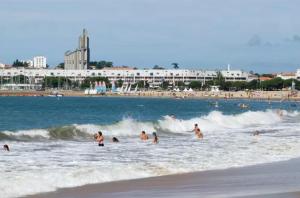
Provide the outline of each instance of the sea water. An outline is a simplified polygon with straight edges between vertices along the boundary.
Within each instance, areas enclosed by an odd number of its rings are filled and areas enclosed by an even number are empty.
[[[8,144],[11,149],[10,153],[0,149],[0,187],[1,197],[8,198],[53,191],[59,188],[80,186],[88,184],[172,174],[246,166],[262,163],[267,163],[300,157],[300,103],[294,102],[279,102],[236,100],[219,100],[216,107],[216,100],[194,100],[130,98],[112,98],[106,97],[92,98],[66,97],[62,98],[34,97],[0,97],[0,145]],[[139,140],[139,135],[142,130],[146,131],[152,139],[151,132],[157,132],[159,139],[159,144],[153,144],[151,140],[144,142]],[[100,129],[105,136],[104,147],[99,147],[92,137]],[[192,130],[196,122],[204,133],[204,140],[197,140]],[[113,143],[109,140],[115,135],[121,143]],[[243,110],[238,106],[242,103],[250,106]],[[256,130],[260,131],[260,136],[252,136]]]

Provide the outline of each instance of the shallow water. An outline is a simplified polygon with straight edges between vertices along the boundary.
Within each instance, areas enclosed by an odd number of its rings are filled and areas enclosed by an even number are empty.
[[[10,144],[11,152],[0,152],[0,190],[3,197],[14,197],[41,192],[52,191],[62,187],[70,187],[93,183],[154,176],[205,170],[219,169],[285,160],[299,157],[300,141],[300,104],[293,102],[275,102],[239,100],[218,100],[218,108],[214,104],[215,100],[187,100],[131,98],[78,98],[74,97],[56,98],[28,97],[24,98],[16,97],[2,97],[0,101],[0,144]],[[141,130],[145,130],[150,136],[155,130],[159,136],[159,144],[155,145],[150,142],[142,142],[137,138]],[[93,135],[99,130],[103,131],[105,138],[105,147],[99,147],[93,140]],[[204,134],[204,139],[200,141],[196,139],[192,131],[194,123],[198,123]],[[110,142],[111,136],[116,136],[120,139],[120,143],[116,144]],[[249,104],[250,109],[241,109],[237,106],[241,103]],[[258,129],[262,134],[256,137],[251,134]],[[167,115],[175,115],[176,119]]]

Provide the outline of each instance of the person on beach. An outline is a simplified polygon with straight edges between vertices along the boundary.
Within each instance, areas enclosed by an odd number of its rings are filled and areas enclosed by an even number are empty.
[[[119,140],[115,137],[113,137],[112,140],[113,143],[119,143]]]
[[[104,137],[101,131],[99,131],[98,134],[97,134],[94,136],[97,142],[98,142],[98,146],[104,146]]]
[[[140,139],[144,141],[148,140],[149,138],[145,131],[142,131],[140,135]]]
[[[195,133],[197,138],[199,139],[203,139],[203,134],[199,128],[195,131],[197,132]]]
[[[4,146],[3,144],[3,149],[6,151],[10,151],[10,149],[8,145],[6,143]]]
[[[156,133],[157,132],[153,132],[154,140],[153,138],[153,143],[156,144],[158,143],[158,137]]]

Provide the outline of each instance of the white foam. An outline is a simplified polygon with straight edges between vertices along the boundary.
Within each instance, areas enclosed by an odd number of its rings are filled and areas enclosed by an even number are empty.
[[[299,157],[300,143],[299,139],[300,131],[300,125],[299,120],[295,112],[285,112],[281,117],[276,110],[249,112],[233,115],[226,115],[218,111],[214,111],[205,116],[201,116],[186,120],[181,120],[166,116],[156,122],[140,122],[133,119],[127,118],[117,123],[108,125],[73,125],[78,129],[92,135],[100,129],[105,133],[105,147],[98,147],[96,142],[90,141],[34,141],[28,142],[10,141],[11,152],[0,151],[0,187],[1,197],[10,198],[22,196],[35,193],[52,191],[58,188],[79,186],[87,184],[162,175],[195,171],[218,169],[278,161]],[[155,130],[169,132],[159,137],[160,143],[154,146],[151,142],[140,142],[138,136],[141,130],[149,132]],[[8,135],[24,135],[49,137],[49,132],[45,130],[30,130],[15,132],[4,132]],[[191,131],[194,123],[198,123],[204,133],[204,140],[200,141],[196,139]],[[118,136],[120,140],[119,145],[109,142],[110,136]],[[251,132],[259,129],[264,132],[260,136],[254,137]]]
[[[176,119],[169,116],[165,116],[156,122],[141,122],[130,118],[126,118],[113,124],[104,125],[86,124],[79,125],[77,124],[72,125],[77,129],[87,134],[92,135],[100,131],[109,136],[136,136],[143,130],[149,133],[156,131],[160,132],[179,133],[186,134],[191,132],[195,123],[198,123],[201,129],[207,132],[221,131],[229,129],[236,129],[264,125],[270,125],[274,123],[281,122],[282,118],[276,110],[268,110],[266,111],[255,111],[257,112],[250,111],[235,115],[226,115],[218,111],[211,111],[208,115],[185,120]],[[18,137],[25,136],[37,139],[41,137],[50,139],[49,131],[45,129],[33,129],[31,130],[22,130],[15,132],[6,131],[3,133],[11,137],[15,136]],[[293,112],[282,111],[284,116],[296,117],[299,113],[297,111]]]

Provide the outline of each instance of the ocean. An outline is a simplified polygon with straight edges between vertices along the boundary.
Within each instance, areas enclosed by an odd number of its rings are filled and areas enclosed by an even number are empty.
[[[80,186],[89,184],[190,172],[238,167],[281,161],[300,157],[300,103],[294,102],[235,100],[221,100],[137,98],[101,97],[0,97],[0,145],[9,144],[11,152],[0,150],[0,187],[1,197],[11,198],[44,192],[54,191],[60,188]],[[104,147],[99,147],[92,137],[100,129],[105,136]],[[192,131],[196,122],[204,133],[204,140],[197,139]],[[139,134],[144,129],[150,137],[150,141],[144,142],[140,141]],[[152,144],[152,132],[157,132],[159,139],[159,144]],[[119,139],[120,143],[112,143],[111,138],[115,136]],[[240,104],[247,104],[250,108],[239,108]],[[260,131],[260,136],[253,136],[254,131]]]

